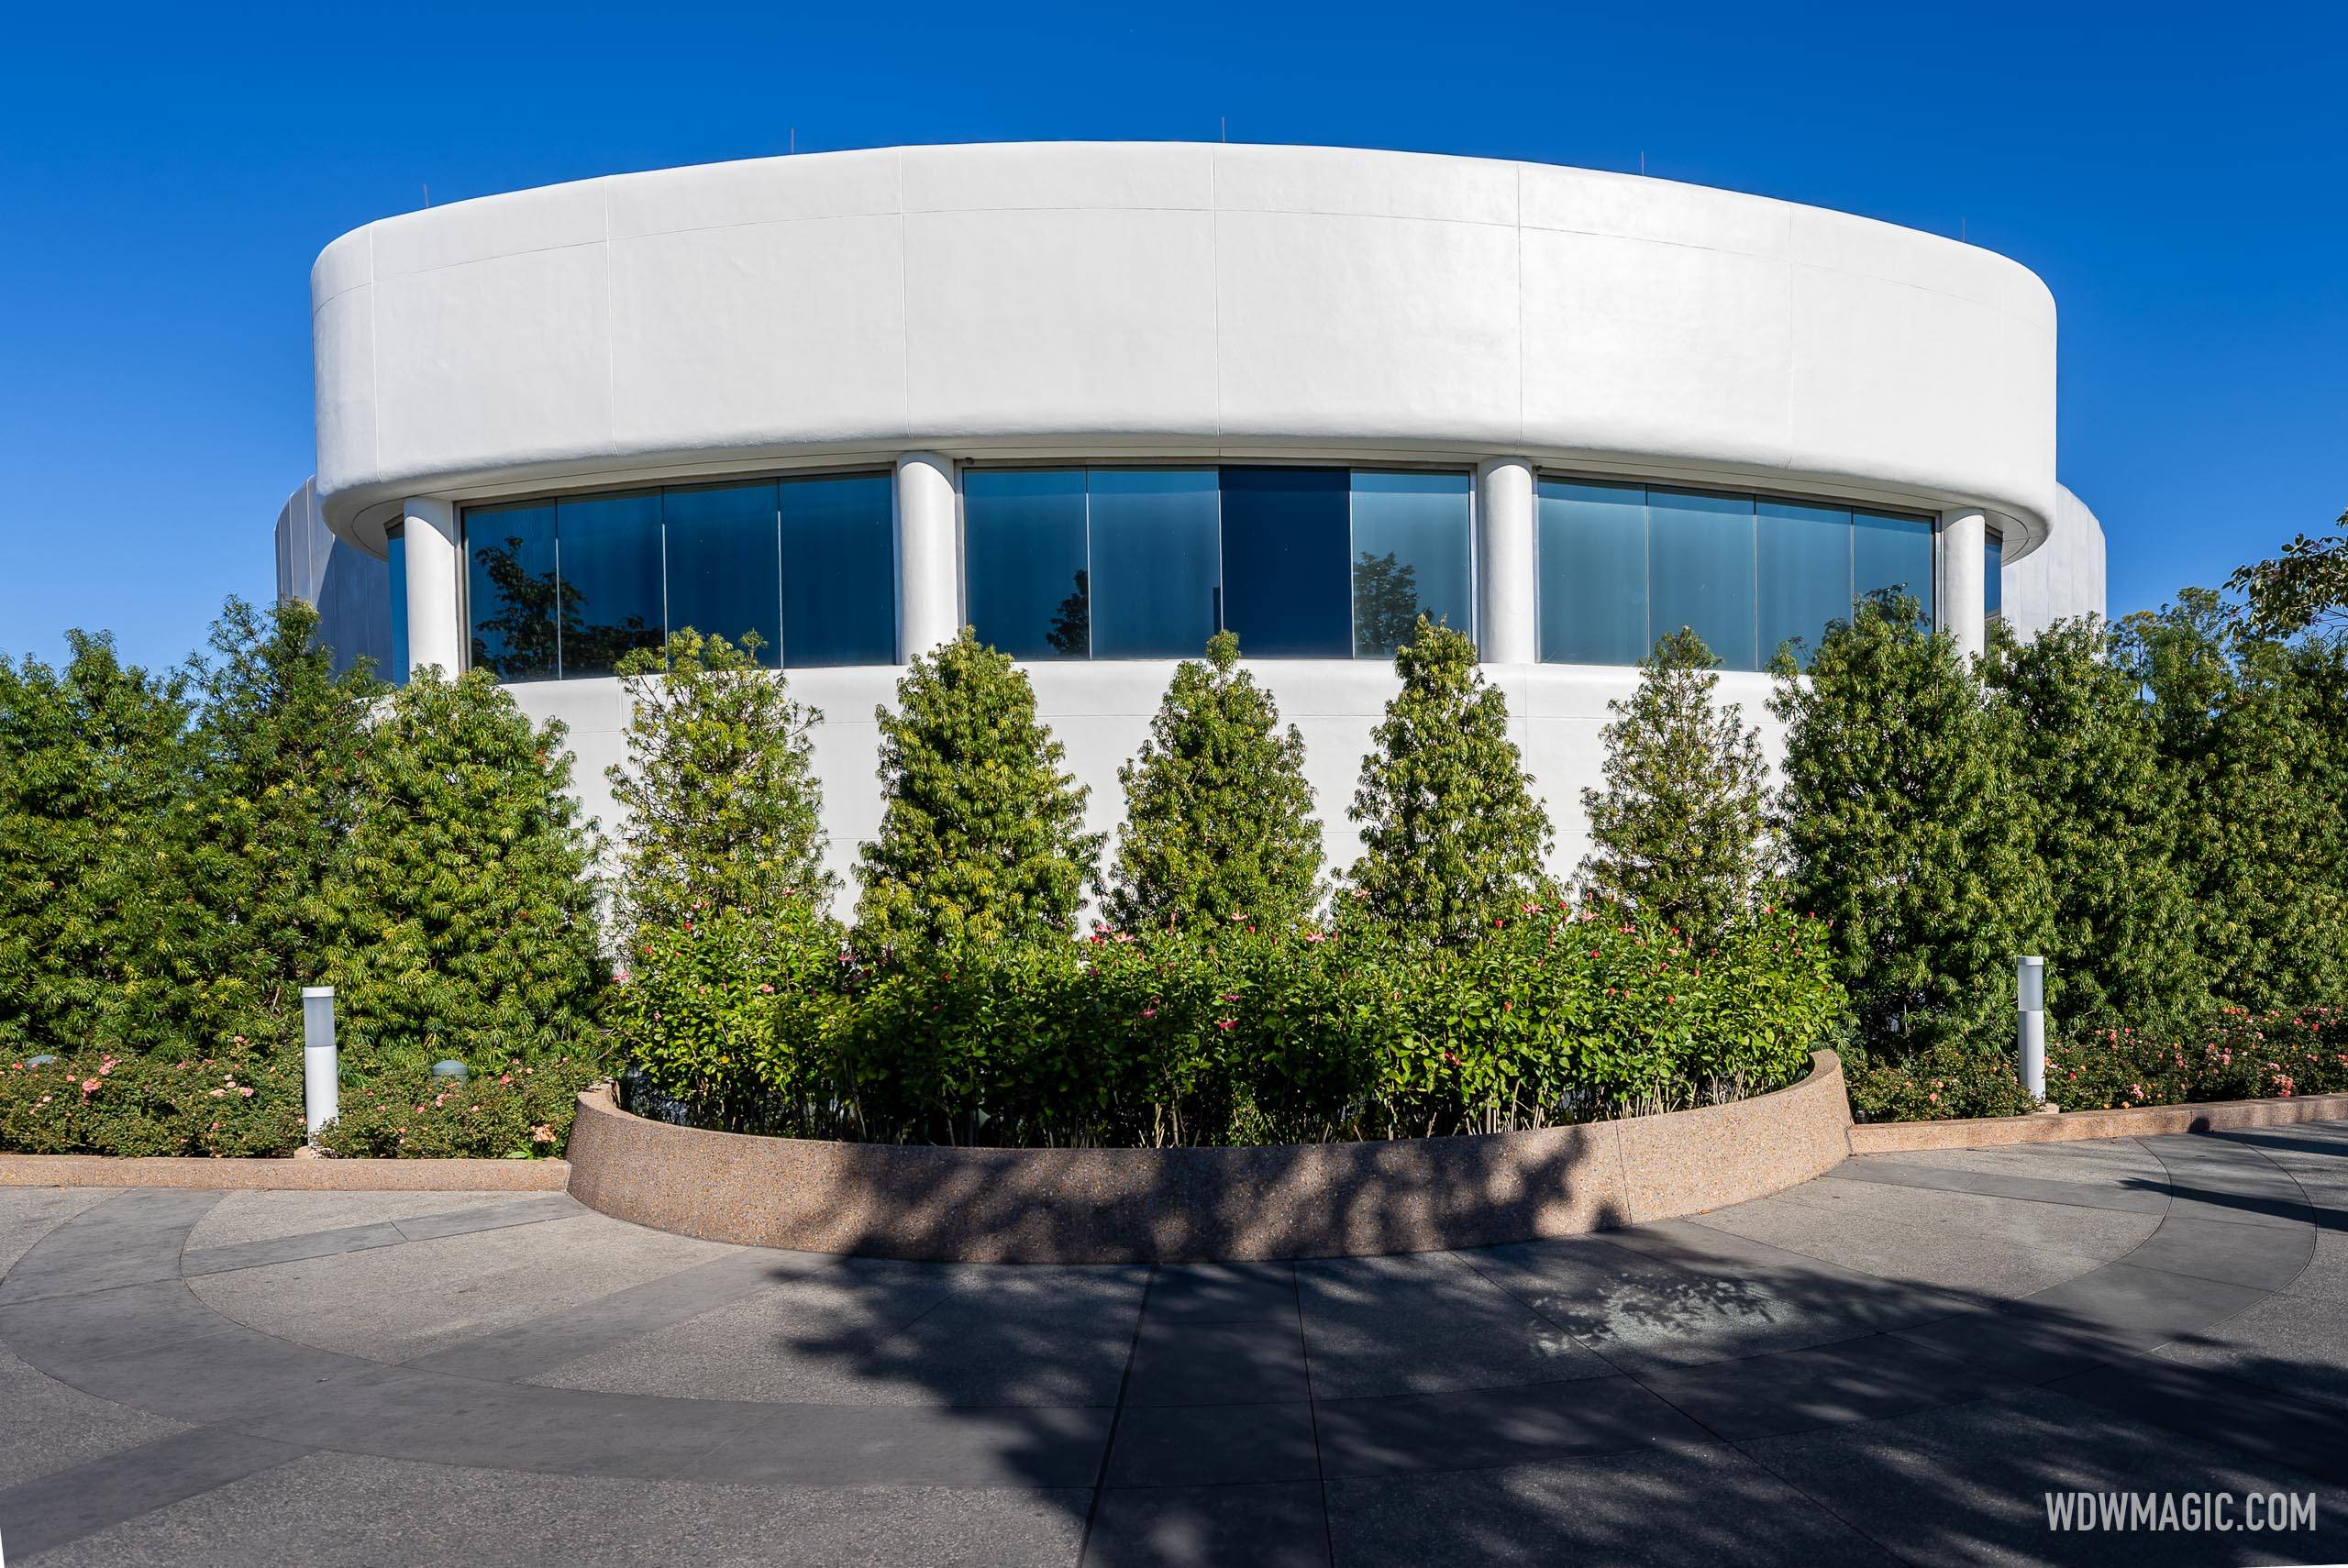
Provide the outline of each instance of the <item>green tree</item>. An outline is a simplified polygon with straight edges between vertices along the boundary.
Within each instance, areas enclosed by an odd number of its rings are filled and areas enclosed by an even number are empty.
[[[2046,886],[2032,855],[2032,831],[2015,778],[2017,751],[2011,713],[1993,704],[1950,635],[1920,628],[1914,600],[1899,595],[1877,595],[1823,637],[1805,678],[1782,669],[1770,706],[1788,727],[1778,817],[1796,907],[1827,921],[1839,978],[1851,995],[1861,1047],[1900,1060],[1945,1045],[1974,1053],[2011,1052],[2014,956],[2042,949]]]
[[[877,708],[884,811],[878,838],[860,846],[858,928],[866,943],[903,947],[924,943],[1034,939],[1071,933],[1077,903],[1106,835],[1081,831],[1087,790],[1060,768],[1065,750],[1037,718],[1033,687],[1011,659],[965,629],[956,639],[916,659],[898,687],[897,709]]]
[[[1540,894],[1553,831],[1512,742],[1504,694],[1485,682],[1470,639],[1422,615],[1395,659],[1403,685],[1377,727],[1349,817],[1362,825],[1363,854],[1347,873],[1352,903],[1360,913],[1422,939],[1444,944],[1462,940]]]
[[[2025,810],[2050,899],[2046,940],[2048,1009],[2066,1026],[2163,1028],[2189,1022],[2207,1002],[2188,888],[2176,857],[2184,792],[2177,771],[2162,753],[2154,717],[2139,681],[2115,661],[2109,628],[2090,619],[2059,622],[2025,644],[1999,628],[1981,672],[1996,701],[2009,711],[2019,752],[2019,802]]]
[[[373,706],[388,692],[364,660],[338,678],[331,651],[318,641],[318,612],[297,600],[262,610],[231,597],[209,634],[212,658],[195,676],[201,700],[191,801],[194,834],[189,887],[199,920],[195,944],[205,978],[203,1034],[238,1033],[283,1044],[298,1031],[300,988],[318,981],[331,932],[323,892],[355,826]]]
[[[1125,823],[1112,869],[1099,886],[1110,923],[1134,931],[1224,922],[1240,915],[1272,927],[1304,919],[1317,901],[1323,843],[1303,770],[1304,745],[1296,726],[1280,731],[1276,702],[1249,673],[1237,669],[1239,638],[1227,629],[1210,640],[1206,659],[1179,665],[1139,756],[1119,769],[1126,807]]]
[[[385,703],[362,760],[360,810],[329,896],[337,933],[327,971],[353,1037],[382,1049],[426,1057],[451,1055],[480,1062],[590,1047],[604,973],[594,921],[593,846],[570,792],[570,764],[559,722],[536,729],[485,670],[472,670],[453,680],[427,667]]]
[[[1740,709],[1715,704],[1719,661],[1696,632],[1684,628],[1657,641],[1632,698],[1609,702],[1614,719],[1603,730],[1605,789],[1581,791],[1594,847],[1579,869],[1591,887],[1643,905],[1692,937],[1709,941],[1754,904],[1775,865],[1768,816],[1767,771],[1757,730],[1744,725]]]
[[[759,666],[755,633],[739,646],[685,628],[670,635],[664,647],[635,650],[616,667],[632,710],[626,735],[628,760],[605,771],[620,811],[616,912],[624,931],[678,922],[696,908],[770,915],[794,897],[824,909],[837,884],[823,865],[827,840],[821,823],[822,790],[812,770],[812,728],[823,719],[819,711],[791,699],[783,675]]]
[[[2348,654],[2338,636],[2277,640],[2237,621],[2217,592],[2196,589],[2159,612],[2131,615],[2122,627],[2121,656],[2130,678],[2150,693],[2160,749],[2178,782],[2181,798],[2176,859],[2189,887],[2194,937],[2218,999],[2254,1010],[2348,1004]]]
[[[2243,567],[2232,575],[2228,587],[2245,597],[2249,630],[2255,635],[2287,638],[2313,626],[2348,623],[2348,512],[2334,523],[2333,536],[2318,538],[2300,534],[2287,545],[2279,558]]]
[[[0,656],[0,1042],[11,1054],[107,1049],[127,1052],[171,1047],[182,1038],[196,969],[185,804],[194,761],[189,683],[183,673],[155,675],[120,662],[110,635],[68,632],[71,657],[62,670],[29,657],[16,664]]]

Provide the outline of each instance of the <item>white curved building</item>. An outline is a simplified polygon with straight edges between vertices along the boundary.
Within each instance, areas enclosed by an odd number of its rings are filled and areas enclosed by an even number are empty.
[[[335,240],[313,268],[318,453],[314,513],[339,547],[390,559],[393,664],[493,667],[530,712],[570,723],[589,809],[611,821],[603,778],[626,717],[611,662],[670,626],[760,637],[825,719],[815,741],[839,871],[879,822],[873,716],[909,658],[968,624],[1024,660],[1103,828],[1122,813],[1114,769],[1136,749],[1174,664],[1224,624],[1305,735],[1334,866],[1355,853],[1344,811],[1391,677],[1393,625],[1422,608],[1473,631],[1557,823],[1561,869],[1583,851],[1578,790],[1598,777],[1598,732],[1655,635],[1693,624],[1732,668],[1725,690],[1765,725],[1763,665],[1787,638],[1810,642],[1861,592],[1902,586],[1971,646],[2008,586],[2027,625],[2103,608],[2101,529],[2056,480],[2054,304],[2033,273],[1982,248],[1839,213],[1652,179],[1528,163],[1326,149],[1176,144],[1035,144],[913,148],[761,160],[586,181],[392,216]]]

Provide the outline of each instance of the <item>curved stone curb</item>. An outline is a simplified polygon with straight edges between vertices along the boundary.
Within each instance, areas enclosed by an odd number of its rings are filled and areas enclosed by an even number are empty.
[[[569,1150],[572,1196],[611,1217],[700,1238],[799,1251],[962,1262],[1157,1263],[1382,1254],[1498,1244],[1668,1219],[1766,1195],[1815,1176],[1845,1158],[1850,1115],[1838,1058],[1821,1051],[1800,1083],[1746,1101],[1644,1118],[1491,1135],[1251,1148],[1002,1149],[869,1144],[732,1134],[648,1121],[618,1110],[607,1088],[583,1092]]]
[[[154,1157],[0,1154],[0,1187],[116,1187],[164,1188],[371,1191],[563,1191],[570,1178],[570,1165],[562,1160],[329,1158],[326,1159]]]
[[[1949,1121],[1854,1124],[1848,1132],[1853,1154],[2219,1132],[2348,1118],[2348,1093],[2298,1097]]]

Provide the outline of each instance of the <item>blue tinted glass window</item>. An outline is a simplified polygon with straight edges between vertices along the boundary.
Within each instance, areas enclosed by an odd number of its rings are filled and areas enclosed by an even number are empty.
[[[783,581],[783,662],[793,667],[892,663],[896,657],[895,579],[892,480],[884,474],[783,481],[780,488]]]
[[[560,673],[566,678],[609,675],[626,652],[662,642],[664,624],[660,546],[661,499],[658,491],[562,501],[557,506],[558,564],[562,597]]]
[[[1089,474],[1089,512],[1091,655],[1095,657],[1193,657],[1202,654],[1216,629],[1215,610],[1221,578],[1217,474],[1212,469],[1094,469]]]
[[[1650,531],[1651,626],[1657,639],[1685,627],[1697,633],[1727,669],[1756,669],[1755,498],[1652,489],[1647,491]]]
[[[1798,667],[1807,668],[1830,622],[1848,618],[1852,604],[1852,515],[1844,510],[1763,499],[1757,505],[1758,655],[1766,666],[1788,642]]]
[[[1538,598],[1539,658],[1551,662],[1630,665],[1645,657],[1651,646],[1647,627],[1648,526],[1645,493],[1640,487],[1543,480],[1538,486]]]
[[[1407,639],[1420,613],[1474,637],[1470,480],[1467,474],[1356,470],[1352,475],[1352,577],[1354,649],[1357,657],[1388,657]]]
[[[474,507],[466,513],[471,663],[506,681],[552,679],[558,674],[559,654],[556,511],[551,503]]]
[[[2002,568],[2003,544],[2002,534],[1996,529],[1987,531],[1985,541],[1985,595],[1987,614],[1992,617],[2000,616],[2002,608]]]
[[[690,629],[739,645],[752,633],[759,638],[758,660],[768,667],[778,665],[782,649],[779,599],[781,576],[775,483],[669,489],[663,495],[668,628]]]
[[[1885,590],[1904,592],[1918,601],[1921,624],[1931,626],[1933,614],[1933,533],[1931,522],[1919,518],[1859,512],[1855,513],[1855,593],[1860,600]]]
[[[1220,472],[1223,494],[1224,624],[1237,634],[1244,657],[1348,657],[1352,651],[1350,560],[1350,476],[1347,470],[1285,468],[1225,468]]]
[[[391,635],[389,666],[382,675],[392,683],[404,685],[408,678],[409,657],[406,569],[404,531],[397,525],[387,532],[387,569]]]
[[[1090,651],[1090,594],[1085,536],[1086,473],[1081,469],[1054,470],[974,470],[966,474],[964,498],[967,614],[980,639],[1017,658],[1087,657]]]

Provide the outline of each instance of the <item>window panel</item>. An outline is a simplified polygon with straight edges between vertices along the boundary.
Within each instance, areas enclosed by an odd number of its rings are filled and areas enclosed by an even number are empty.
[[[407,588],[404,525],[394,524],[386,534],[391,643],[389,666],[383,677],[394,684],[404,685],[408,679],[410,656],[408,636]]]
[[[472,667],[489,669],[502,682],[555,679],[559,667],[558,597],[555,506],[542,502],[471,508],[466,513],[469,611]]]
[[[1357,657],[1389,657],[1409,635],[1420,613],[1474,636],[1470,479],[1467,474],[1355,470],[1351,477],[1353,651]]]
[[[739,645],[752,633],[759,639],[757,661],[771,668],[780,663],[782,648],[780,595],[781,571],[775,483],[678,488],[663,493],[666,574],[666,624],[672,631],[688,628]]]
[[[1647,632],[1648,523],[1644,490],[1638,487],[1544,480],[1538,486],[1538,600],[1539,658],[1551,662],[1630,665],[1645,657],[1652,644]]]
[[[1684,627],[1696,632],[1727,669],[1757,669],[1755,609],[1755,497],[1652,489],[1647,491],[1650,534],[1651,626],[1656,640]]]
[[[1090,656],[1090,591],[1086,551],[1086,473],[1080,469],[1047,470],[973,470],[964,476],[966,612],[980,638],[1014,657],[1031,660]]]
[[[558,563],[562,597],[560,674],[566,678],[610,675],[624,654],[636,648],[661,644],[664,620],[660,549],[661,499],[658,491],[635,494],[562,500],[557,505]]]
[[[1985,596],[1987,615],[1994,618],[2002,614],[2002,569],[2003,543],[2002,535],[1998,529],[1988,529],[1985,538]]]
[[[783,617],[782,662],[792,667],[892,663],[897,658],[892,478],[884,474],[783,481],[780,487]]]
[[[1097,657],[1198,657],[1216,630],[1215,609],[1221,580],[1218,478],[1214,469],[1094,469],[1088,476],[1091,655]]]
[[[1237,633],[1243,656],[1345,658],[1352,653],[1350,558],[1350,474],[1343,469],[1227,468],[1221,470],[1224,596],[1223,624]]]
[[[1929,628],[1933,623],[1933,528],[1928,519],[1861,512],[1855,513],[1855,594],[1860,601],[1877,591],[1893,591],[1906,593],[1918,600],[1920,624]]]
[[[1800,639],[1791,651],[1799,668],[1807,668],[1831,622],[1847,619],[1852,610],[1852,515],[1846,510],[1763,499],[1757,505],[1758,653],[1763,665],[1773,659],[1780,646]]]

